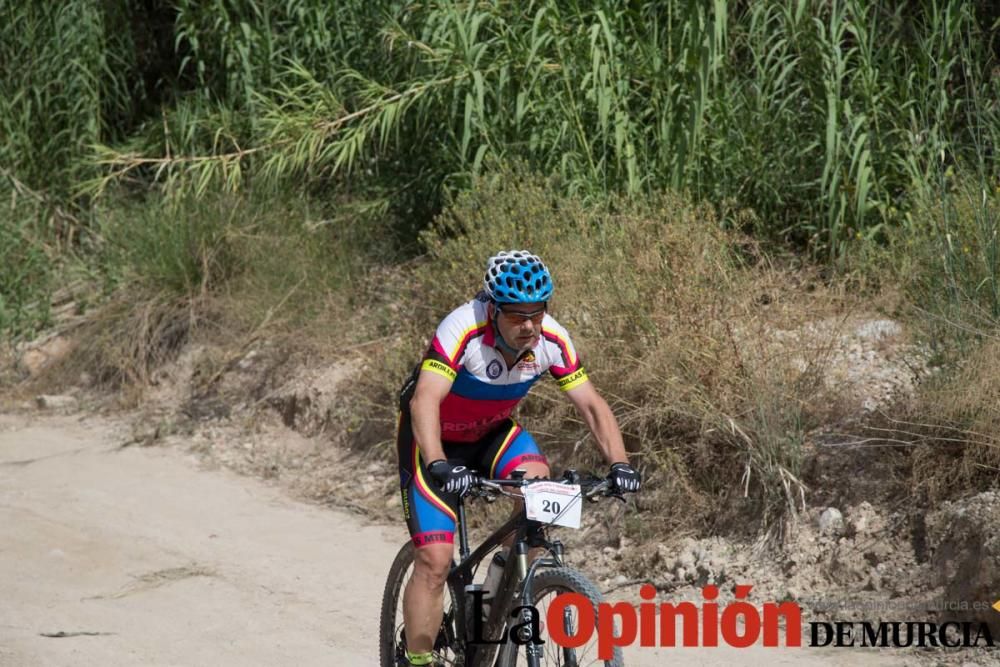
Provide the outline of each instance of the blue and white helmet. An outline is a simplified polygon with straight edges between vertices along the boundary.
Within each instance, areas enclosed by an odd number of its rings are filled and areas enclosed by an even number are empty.
[[[496,303],[531,303],[549,301],[553,290],[553,284],[549,271],[537,256],[522,250],[500,251],[488,260],[484,283],[486,293]]]

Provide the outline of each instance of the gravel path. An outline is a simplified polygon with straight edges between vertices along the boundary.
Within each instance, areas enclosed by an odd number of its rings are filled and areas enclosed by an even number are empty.
[[[214,667],[258,665],[376,665],[376,626],[382,579],[405,533],[401,527],[367,527],[355,516],[292,501],[275,488],[223,471],[200,472],[196,459],[174,448],[118,448],[121,439],[108,423],[55,416],[33,421],[24,416],[0,416],[0,630],[0,665],[101,665],[210,665]],[[627,664],[633,666],[754,664],[870,666],[907,664],[903,658],[880,652],[717,648],[676,650],[630,649]]]

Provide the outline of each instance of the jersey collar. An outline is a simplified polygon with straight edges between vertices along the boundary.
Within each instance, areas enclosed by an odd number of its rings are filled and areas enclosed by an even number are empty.
[[[483,344],[492,347],[496,347],[496,339],[494,329],[495,325],[493,319],[488,316],[486,329],[483,336]]]

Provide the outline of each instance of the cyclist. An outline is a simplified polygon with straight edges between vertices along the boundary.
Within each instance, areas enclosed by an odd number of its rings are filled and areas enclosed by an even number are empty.
[[[526,251],[502,251],[488,260],[483,289],[474,299],[458,307],[442,320],[422,361],[402,389],[397,441],[403,510],[416,550],[413,574],[405,588],[403,602],[407,665],[432,665],[432,647],[443,617],[443,589],[452,563],[457,501],[472,484],[472,468],[492,478],[508,478],[515,469],[525,470],[525,478],[549,477],[549,465],[531,435],[510,418],[515,407],[544,372],[550,373],[586,422],[610,468],[609,479],[618,491],[638,492],[641,475],[629,464],[617,420],[607,404],[591,384],[567,333],[546,311],[554,287],[548,270],[538,257]]]

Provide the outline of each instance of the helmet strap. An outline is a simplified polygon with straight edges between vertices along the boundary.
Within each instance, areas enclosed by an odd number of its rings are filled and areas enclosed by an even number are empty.
[[[500,332],[497,321],[497,317],[494,315],[492,323],[495,342],[498,344],[501,350],[513,355],[515,359],[521,354],[521,350],[516,349],[510,346],[505,340]],[[496,304],[494,301],[494,313],[497,313]]]

